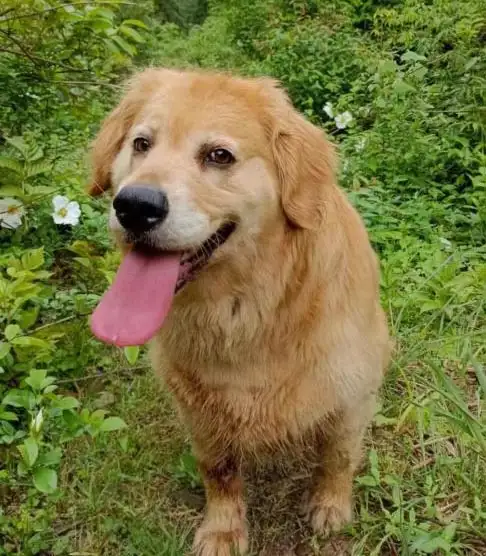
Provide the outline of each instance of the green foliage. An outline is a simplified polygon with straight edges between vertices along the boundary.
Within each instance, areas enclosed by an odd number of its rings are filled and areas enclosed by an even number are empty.
[[[85,101],[105,87],[112,88],[110,81],[120,70],[126,71],[140,44],[145,41],[146,25],[140,20],[120,17],[120,2],[77,2],[66,4],[50,1],[26,0],[9,0],[3,2],[0,14],[0,103],[3,109],[2,122],[3,130],[16,135],[32,122],[47,117],[53,105],[62,105],[79,115]]]

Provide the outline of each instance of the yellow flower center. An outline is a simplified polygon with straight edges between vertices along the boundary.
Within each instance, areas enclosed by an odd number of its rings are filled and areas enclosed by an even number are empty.
[[[59,215],[64,218],[65,217],[67,216],[67,209],[65,208],[60,208],[58,212]]]
[[[19,211],[19,207],[14,205],[12,205],[7,208],[7,212],[10,214],[17,214]]]

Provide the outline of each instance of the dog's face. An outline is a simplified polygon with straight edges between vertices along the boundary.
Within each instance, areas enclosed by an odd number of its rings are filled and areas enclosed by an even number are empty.
[[[272,81],[263,79],[245,80],[216,74],[157,70],[148,70],[135,77],[125,97],[104,124],[94,146],[94,177],[91,194],[111,189],[114,198],[109,221],[121,244],[133,244],[158,250],[182,252],[182,259],[196,268],[217,257],[222,257],[228,244],[238,236],[255,237],[264,229],[280,220],[298,228],[313,228],[319,225],[324,209],[322,191],[332,179],[332,152],[322,133],[295,112],[284,95]]]

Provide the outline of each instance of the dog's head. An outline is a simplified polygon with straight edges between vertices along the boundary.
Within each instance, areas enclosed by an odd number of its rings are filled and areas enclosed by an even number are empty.
[[[183,72],[161,69],[148,69],[129,81],[128,90],[120,103],[104,122],[93,148],[94,174],[90,192],[93,196],[111,189],[114,198],[109,225],[121,241],[149,246],[154,249],[184,252],[186,258],[205,258],[235,233],[256,234],[267,224],[280,218],[297,228],[317,228],[323,218],[325,189],[333,179],[333,151],[322,132],[308,122],[294,110],[282,90],[271,79],[241,79],[213,73]]]

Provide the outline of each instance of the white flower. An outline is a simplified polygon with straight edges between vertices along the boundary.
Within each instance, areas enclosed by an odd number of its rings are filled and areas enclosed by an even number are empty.
[[[5,198],[0,200],[0,226],[4,228],[13,229],[17,228],[21,225],[22,221],[22,217],[25,213],[24,207],[20,201],[16,199],[12,198]]]
[[[43,416],[43,412],[42,407],[37,414],[32,420],[31,425],[32,430],[37,434],[41,431],[44,420]]]
[[[355,145],[355,148],[356,152],[360,152],[363,151],[364,147],[365,147],[366,141],[364,137],[363,137],[359,139],[358,140]]]
[[[323,110],[329,117],[330,118],[334,118],[334,114],[332,104],[329,102],[327,102],[323,108]]]
[[[340,129],[344,129],[350,124],[353,119],[352,115],[349,111],[343,112],[345,113],[340,114],[335,117],[335,123],[337,128]]]
[[[74,201],[69,201],[68,197],[57,195],[52,200],[54,211],[52,214],[53,219],[56,224],[61,224],[74,226],[78,224],[81,213],[80,207],[78,203]]]

